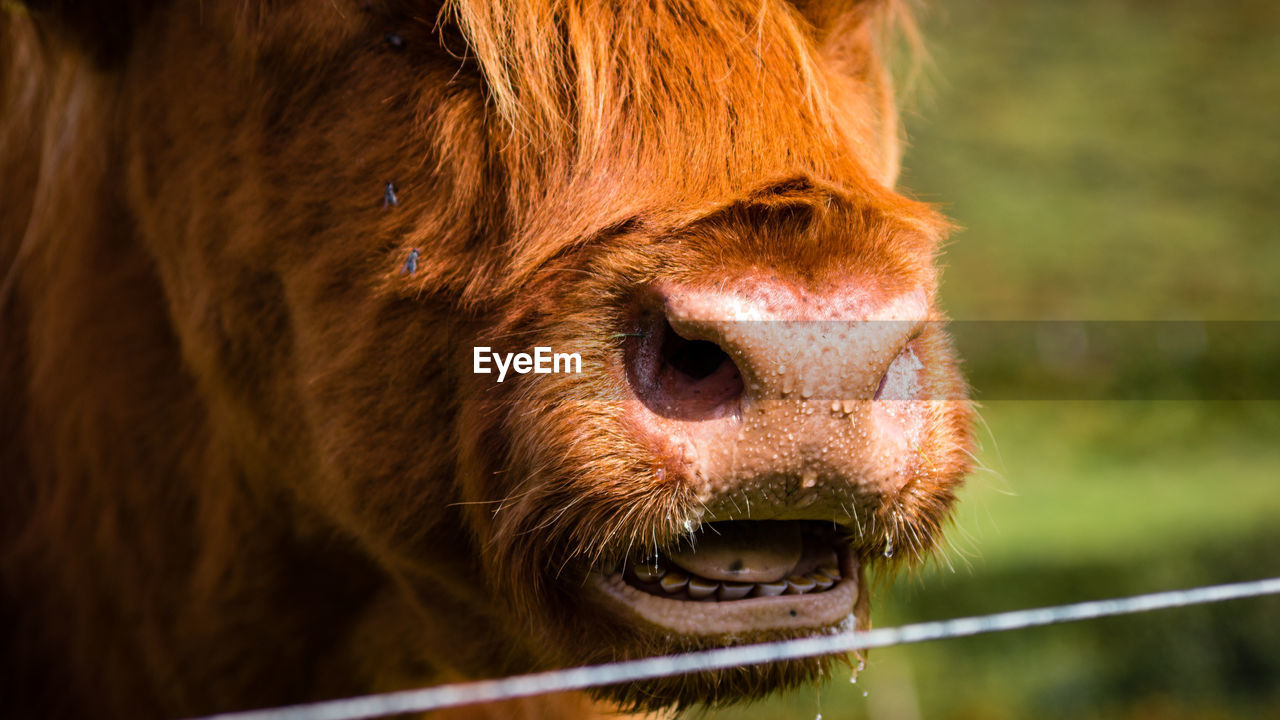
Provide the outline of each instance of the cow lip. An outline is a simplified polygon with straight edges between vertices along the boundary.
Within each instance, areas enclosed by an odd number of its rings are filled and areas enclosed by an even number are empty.
[[[640,565],[624,563],[590,572],[588,581],[619,613],[664,632],[692,636],[738,636],[751,632],[822,630],[845,625],[852,617],[859,593],[859,561],[848,545],[835,534],[828,534],[835,561],[834,569],[821,551],[807,550],[790,575],[779,580],[766,580],[755,583],[703,578],[692,573],[665,557]],[[670,580],[665,588],[655,577]],[[689,593],[697,582],[696,598]]]

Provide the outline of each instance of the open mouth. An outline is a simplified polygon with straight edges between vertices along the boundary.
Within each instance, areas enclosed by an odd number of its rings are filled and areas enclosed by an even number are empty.
[[[641,558],[632,558],[606,572],[595,573],[594,580],[605,594],[648,623],[685,634],[710,635],[832,626],[842,622],[851,615],[858,594],[857,563],[840,532],[829,523],[814,521],[730,521],[705,524],[687,539]]]

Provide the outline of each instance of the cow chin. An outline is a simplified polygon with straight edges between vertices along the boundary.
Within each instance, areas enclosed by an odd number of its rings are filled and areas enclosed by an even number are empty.
[[[795,521],[781,523],[730,521],[702,530],[712,538],[752,531],[759,524],[764,535],[802,535],[804,547],[798,554],[785,548],[758,546],[752,549],[757,560],[778,554],[799,555],[792,567],[736,567],[737,558],[723,546],[708,550],[729,562],[721,567],[701,565],[688,554],[687,542],[673,553],[658,552],[589,571],[588,589],[599,598],[599,608],[646,640],[644,650],[672,653],[844,632],[866,625],[868,607],[861,563],[841,532],[823,532],[824,524]],[[773,691],[817,680],[827,675],[834,658],[817,658],[745,667],[611,688],[614,699],[629,705],[650,708],[666,704],[719,703],[756,698]],[[686,569],[684,565],[697,565],[699,572]]]
[[[562,572],[550,597],[559,598],[553,611],[562,616],[563,660],[575,665],[669,654],[846,632],[867,626],[869,607],[862,556],[854,541],[854,530],[826,520],[722,520],[706,523],[658,548],[607,557]],[[844,655],[760,664],[618,685],[597,691],[598,696],[635,711],[694,705],[717,705],[753,699],[828,677],[835,663],[850,664]]]
[[[777,486],[800,487],[802,477],[761,477],[746,494],[699,500],[691,478],[667,479],[659,486],[652,475],[636,475],[615,483],[582,483],[575,494],[560,495],[549,490],[562,483],[547,482],[527,492],[497,514],[509,518],[488,544],[498,552],[495,597],[525,619],[517,645],[527,643],[536,668],[568,667],[847,632],[868,627],[870,602],[866,579],[876,563],[888,562],[867,518],[874,517],[881,498],[860,495],[854,482],[814,484],[826,500],[798,491],[794,505],[770,500]],[[770,693],[827,678],[840,663],[853,672],[846,656],[828,656],[717,670],[612,686],[594,692],[598,697],[630,710],[724,704],[761,698]],[[646,489],[620,498],[610,493],[624,487]],[[919,529],[902,527],[902,533],[924,537],[926,522]],[[855,506],[864,520],[861,528],[847,513]]]

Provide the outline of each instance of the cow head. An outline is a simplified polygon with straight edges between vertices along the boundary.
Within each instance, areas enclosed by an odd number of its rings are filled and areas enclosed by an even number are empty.
[[[970,409],[936,302],[935,254],[947,225],[931,208],[895,192],[897,122],[881,59],[882,28],[898,10],[887,0],[782,3],[776,0],[362,2],[131,3],[97,38],[92,11],[52,8],[63,20],[49,40],[92,50],[63,69],[109,112],[85,115],[80,126],[114,149],[102,171],[157,275],[178,345],[224,462],[191,471],[206,488],[220,487],[228,468],[251,489],[241,500],[283,515],[299,535],[344,537],[385,579],[387,604],[363,609],[404,635],[396,678],[494,674],[832,632],[868,622],[867,572],[931,552],[968,464]],[[821,675],[829,661],[813,659],[658,681],[610,692],[611,697],[643,707],[748,697]],[[474,348],[578,354],[581,373],[475,374]]]

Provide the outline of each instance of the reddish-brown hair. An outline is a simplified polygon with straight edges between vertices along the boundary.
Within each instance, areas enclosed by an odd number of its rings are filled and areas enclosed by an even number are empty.
[[[671,537],[690,491],[620,417],[619,328],[634,290],[660,279],[712,286],[768,268],[816,287],[856,277],[878,298],[918,287],[931,306],[937,282],[933,257],[947,224],[929,207],[896,193],[899,130],[881,45],[901,7],[890,1],[675,0],[655,3],[596,0],[173,3],[148,0],[123,4],[5,3],[0,33],[0,475],[8,479],[0,526],[3,622],[17,629],[4,651],[2,686],[19,710],[41,715],[160,716],[249,707],[684,648],[686,644],[616,625],[565,588],[582,562]],[[931,411],[914,462],[894,490],[865,500],[873,524],[858,549],[871,562],[889,541],[908,559],[931,549],[968,463],[968,407],[954,402]],[[584,380],[542,375],[494,387],[470,374],[457,348],[514,341],[577,348],[600,372]],[[790,664],[637,687],[620,698],[639,706],[732,700],[816,676],[826,664]],[[962,394],[947,340],[937,332],[920,340],[920,353],[950,397]]]

